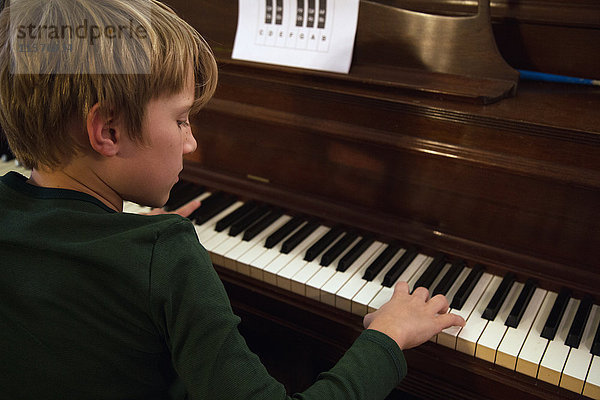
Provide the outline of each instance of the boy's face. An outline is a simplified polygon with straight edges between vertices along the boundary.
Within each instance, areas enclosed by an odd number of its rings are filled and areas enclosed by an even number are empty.
[[[124,171],[129,186],[121,192],[121,197],[138,203],[155,207],[161,207],[166,203],[171,189],[176,182],[183,167],[183,155],[194,151],[197,144],[193,136],[189,122],[189,112],[194,100],[194,80],[192,75],[183,91],[175,95],[156,98],[150,101],[147,106],[145,118],[142,125],[143,134],[148,145],[141,145],[133,144],[136,148],[130,148],[130,156],[127,165],[128,171]]]

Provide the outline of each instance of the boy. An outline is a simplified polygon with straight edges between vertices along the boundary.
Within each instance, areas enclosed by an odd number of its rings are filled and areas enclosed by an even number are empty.
[[[155,207],[163,206],[182,168],[182,157],[197,147],[187,119],[212,97],[216,83],[216,64],[208,47],[197,32],[162,4],[152,0],[12,0],[0,17],[0,118],[13,153],[32,171],[30,179],[11,172],[0,179],[0,372],[1,399],[164,399],[173,394],[174,383],[179,378],[189,399],[286,399],[285,388],[271,377],[237,331],[238,318],[233,315],[224,290],[189,220],[176,215],[135,215],[121,212],[124,199]],[[390,302],[364,319],[365,331],[336,365],[296,399],[383,399],[407,372],[402,350],[419,345],[446,327],[465,323],[460,317],[446,313],[448,304],[442,295],[429,299],[427,290],[419,287],[411,296],[405,283],[399,283]]]

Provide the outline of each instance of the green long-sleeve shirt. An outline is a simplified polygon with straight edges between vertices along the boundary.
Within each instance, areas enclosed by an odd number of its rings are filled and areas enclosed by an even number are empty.
[[[0,399],[45,399],[112,399],[167,399],[169,389],[177,376],[183,382],[190,399],[283,399],[287,397],[284,387],[270,376],[256,355],[251,352],[237,329],[239,318],[233,314],[227,296],[206,252],[197,239],[193,225],[189,220],[175,215],[147,216],[114,212],[90,195],[68,190],[42,188],[27,184],[23,176],[11,172],[0,179]],[[376,331],[366,330],[336,365],[303,393],[291,396],[300,399],[382,399],[397,385],[406,373],[406,365],[401,351],[390,338]]]

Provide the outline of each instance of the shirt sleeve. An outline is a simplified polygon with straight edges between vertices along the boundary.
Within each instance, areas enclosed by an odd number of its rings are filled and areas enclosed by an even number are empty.
[[[330,371],[322,373],[314,384],[302,393],[288,397],[283,385],[270,376],[258,357],[251,352],[238,330],[239,318],[233,314],[227,295],[206,251],[198,241],[192,224],[187,220],[179,220],[160,233],[154,246],[150,274],[150,314],[170,351],[174,368],[186,386],[190,399],[221,399],[225,400],[246,399],[345,399],[383,399],[400,381],[406,374],[406,364],[401,351],[393,340],[380,332],[369,330],[364,331],[346,353]]]

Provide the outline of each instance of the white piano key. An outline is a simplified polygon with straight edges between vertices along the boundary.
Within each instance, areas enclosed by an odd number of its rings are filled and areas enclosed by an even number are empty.
[[[320,294],[321,301],[332,306],[336,306],[336,295],[340,290],[354,275],[359,273],[360,269],[368,262],[373,262],[370,260],[374,260],[373,255],[382,249],[383,243],[374,241],[345,271],[336,271],[334,275],[325,283],[321,289]],[[365,270],[368,266],[364,266]]]
[[[370,302],[378,293],[383,287],[382,285],[384,277],[391,268],[396,262],[406,251],[406,249],[400,249],[390,260],[375,277],[372,281],[368,281],[352,299],[351,308],[352,313],[362,316],[368,312],[368,305]]]
[[[396,282],[409,281],[424,265],[428,265],[431,258],[423,254],[418,254],[399,277]],[[382,287],[378,294],[368,303],[368,311],[372,312],[380,308],[384,304],[388,302],[393,294],[394,290],[394,285],[391,287]]]
[[[123,212],[125,213],[136,214],[140,214],[150,212],[151,208],[146,206],[142,206],[136,203],[128,201],[124,201],[123,204]]]
[[[222,242],[212,250],[213,262],[226,268],[237,271],[237,267],[236,258],[247,248],[252,246],[252,242],[248,241],[244,242],[242,239],[244,234],[244,230],[234,237],[229,236],[226,240]]]
[[[462,317],[467,321],[484,294],[493,277],[494,276],[488,273],[483,273],[467,299],[460,310],[449,310],[452,312]],[[462,327],[455,326],[453,327],[447,328],[437,335],[437,343],[456,350],[457,343],[457,339]],[[451,300],[450,295],[448,300]]]
[[[316,261],[309,262],[304,260],[305,252],[302,252],[294,258],[283,268],[277,273],[277,286],[292,291],[292,277],[298,273],[302,268],[308,264],[315,263]],[[320,234],[313,243],[317,241],[332,229],[324,226],[319,226],[316,231],[320,232]]]
[[[306,282],[315,274],[322,268],[319,264],[321,257],[317,257],[312,261],[308,262],[303,260],[294,260],[296,261],[300,261],[301,267],[290,279],[291,288],[292,292],[305,296],[306,288]]]
[[[489,321],[476,344],[475,357],[494,363],[496,356],[496,351],[500,344],[505,334],[508,327],[504,324],[518,297],[524,285],[523,283],[515,282],[512,286],[495,319],[491,321]]]
[[[541,336],[542,331],[558,295],[556,292],[548,292],[536,317],[532,327],[526,338],[522,348],[518,356],[516,367],[516,371],[532,377],[536,378],[540,362],[549,341]]]
[[[250,275],[250,268],[249,263],[258,257],[250,254],[249,256],[252,259],[248,262],[242,261],[245,254],[251,252],[254,248],[258,248],[259,250],[268,250],[264,247],[267,238],[278,229],[290,220],[292,217],[288,215],[283,215],[273,222],[273,223],[252,239],[248,241],[243,241],[230,252],[226,256],[235,262],[235,270],[245,275]]]
[[[336,308],[351,312],[352,306],[352,299],[363,287],[368,282],[363,279],[364,274],[370,265],[387,247],[387,246],[380,242],[373,243],[381,245],[377,250],[347,282],[342,287],[336,294],[335,303]]]
[[[247,270],[250,276],[254,278],[262,281],[264,280],[263,271],[268,264],[280,254],[281,244],[279,244],[270,249],[260,248],[256,246],[246,253],[237,261],[238,267],[243,270]],[[260,262],[260,260],[265,260],[265,262]]]
[[[476,344],[481,334],[484,330],[489,320],[482,318],[483,312],[500,284],[502,280],[502,276],[494,276],[473,311],[468,318],[465,325],[460,331],[457,338],[456,349],[457,350],[470,355],[475,355]]]
[[[291,279],[291,283],[292,291],[299,294],[306,296],[306,285],[309,280],[322,269],[336,270],[334,269],[336,268],[331,265],[324,267],[320,265],[321,260],[324,254],[332,247],[336,244],[339,238],[332,241],[314,260],[307,263],[297,272],[293,275]]]
[[[207,242],[214,236],[218,233],[214,229],[218,221],[235,210],[244,203],[240,201],[238,201],[233,204],[222,211],[218,214],[201,225],[195,225],[195,229],[199,240],[202,245],[206,247],[205,244]]]
[[[556,336],[550,341],[542,358],[538,373],[538,379],[539,379],[557,386],[559,385],[560,377],[570,349],[565,343],[566,338],[579,304],[581,300],[571,298],[568,304],[558,329]]]
[[[337,273],[336,269],[340,259],[344,257],[346,253],[354,247],[363,237],[358,237],[329,265],[320,269],[319,271],[306,282],[306,296],[312,299],[321,301],[321,288]]]
[[[278,286],[278,280],[281,280],[282,284],[287,283],[283,281],[284,277],[278,278],[280,272],[291,262],[296,258],[303,259],[305,251],[328,231],[328,227],[320,226],[307,237],[292,250],[287,254],[280,253],[264,268],[263,275],[264,281]],[[288,279],[287,284],[289,284],[289,277]],[[251,265],[255,265],[254,261]]]
[[[241,232],[235,236],[224,236],[225,239],[217,245],[213,247],[209,250],[213,264],[219,265],[226,268],[230,269],[235,270],[235,261],[230,258],[226,256],[229,252],[242,242],[242,238],[243,232]],[[213,239],[212,239],[207,242],[207,246],[211,246]]]
[[[263,281],[276,285],[276,273],[281,268],[295,256],[297,251],[299,251],[297,247],[288,254],[283,254],[281,251],[286,240],[291,237],[304,226],[302,224],[272,248],[264,250],[257,249],[244,256],[240,261],[249,265],[250,272],[250,276]],[[271,268],[265,275],[264,270],[269,267]],[[299,243],[298,246],[306,246],[306,243]],[[278,258],[278,262],[272,265],[271,263]]]
[[[578,393],[582,393],[586,377],[593,355],[590,353],[595,331],[600,321],[600,306],[593,305],[585,327],[581,342],[578,348],[571,348],[567,361],[564,367],[560,381],[560,386],[568,390]]]
[[[496,355],[496,364],[512,370],[516,369],[517,357],[534,322],[535,318],[541,307],[546,295],[547,291],[538,287],[534,292],[517,328],[509,328],[501,342]]]
[[[282,254],[281,251],[283,245],[283,241],[272,248],[268,249],[255,247],[247,253],[242,256],[238,262],[241,264],[247,265],[250,273],[250,276],[263,282],[265,279],[263,272],[266,267],[275,259]],[[275,284],[275,278],[273,278],[272,284]]]
[[[583,395],[596,400],[600,400],[600,356],[593,356],[592,361],[589,368],[584,386]]]
[[[263,281],[265,280],[263,272],[266,267],[277,257],[282,254],[281,252],[284,242],[302,228],[303,224],[302,223],[274,246],[268,249],[261,246],[256,246],[242,256],[238,261],[238,267],[243,270],[248,269],[250,277]],[[272,284],[275,284],[275,278],[273,278]]]
[[[229,229],[225,229],[220,232],[216,232],[213,227],[213,232],[208,240],[206,240],[202,243],[206,250],[210,253],[211,257],[213,257],[213,250],[219,246],[219,245],[231,237],[227,234]],[[221,261],[219,255],[215,253],[215,259],[212,260],[214,264],[220,265],[220,263],[215,261]]]

